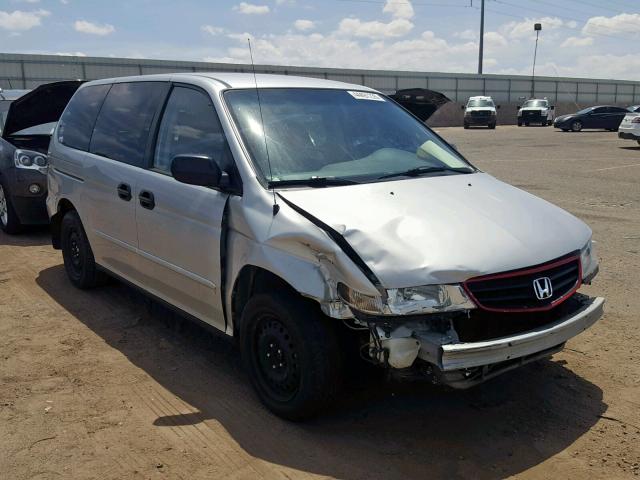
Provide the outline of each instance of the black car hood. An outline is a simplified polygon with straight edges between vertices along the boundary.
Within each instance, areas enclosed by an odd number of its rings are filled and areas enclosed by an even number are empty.
[[[426,89],[416,88],[410,89],[398,90],[395,94],[388,96],[411,112],[421,120],[425,121],[430,117],[443,105],[451,101],[442,93]]]
[[[83,82],[79,80],[50,83],[40,86],[12,102],[8,111],[2,137],[6,139],[15,133],[30,127],[58,121],[71,97]]]

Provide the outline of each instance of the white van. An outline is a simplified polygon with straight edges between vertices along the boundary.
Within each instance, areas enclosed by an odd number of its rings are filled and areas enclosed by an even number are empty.
[[[588,226],[565,211],[478,170],[435,133],[383,94],[359,85],[288,76],[194,73],[99,80],[83,85],[69,103],[51,140],[48,209],[51,217],[54,247],[61,248],[68,277],[79,289],[97,286],[105,274],[119,278],[191,317],[236,338],[250,379],[261,400],[276,414],[293,420],[316,414],[336,395],[346,363],[359,357],[406,376],[411,373],[456,388],[466,388],[508,370],[559,351],[569,339],[591,326],[602,315],[604,299],[582,296],[577,290],[596,275],[598,268]]]

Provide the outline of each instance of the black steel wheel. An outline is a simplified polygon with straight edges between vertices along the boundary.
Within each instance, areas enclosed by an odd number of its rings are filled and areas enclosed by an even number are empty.
[[[240,345],[243,362],[256,393],[265,406],[275,414],[286,419],[297,421],[312,417],[330,405],[337,394],[341,381],[341,356],[338,344],[335,325],[319,311],[318,306],[291,293],[273,293],[252,296],[243,310],[240,327]]]
[[[104,274],[97,269],[93,253],[80,219],[76,211],[68,211],[63,218],[61,226],[61,245],[65,269],[68,277],[72,284],[78,288],[83,289],[87,289],[92,288],[102,283],[106,278]]]

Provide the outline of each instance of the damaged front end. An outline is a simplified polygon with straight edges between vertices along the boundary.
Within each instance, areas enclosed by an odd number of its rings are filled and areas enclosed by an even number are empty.
[[[338,290],[339,297],[351,310],[354,324],[369,331],[369,340],[361,349],[366,359],[389,369],[391,373],[403,377],[427,377],[433,382],[456,388],[467,388],[525,364],[551,355],[561,350],[567,341],[593,325],[603,314],[604,298],[591,298],[576,292],[585,279],[589,282],[597,272],[597,261],[576,253],[536,267],[500,274],[474,278],[461,285],[439,285],[387,290],[379,297],[364,296],[339,283]],[[541,277],[556,285],[556,290],[541,300],[534,284]]]

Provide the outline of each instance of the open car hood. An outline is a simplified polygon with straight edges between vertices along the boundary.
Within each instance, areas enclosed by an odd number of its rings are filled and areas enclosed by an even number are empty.
[[[280,190],[279,195],[340,233],[386,288],[399,288],[431,284],[447,284],[461,282],[475,276],[512,270],[544,263],[580,249],[588,242],[592,232],[587,225],[564,210],[526,192],[504,183],[484,173],[419,178],[348,186],[312,189]]]
[[[408,110],[424,122],[429,118],[443,105],[451,100],[441,93],[427,89],[415,88],[411,89],[398,90],[395,94],[388,96]]]
[[[79,80],[50,83],[40,86],[12,102],[9,108],[2,134],[3,138],[7,139],[15,133],[30,127],[58,121],[71,97],[83,82]]]

